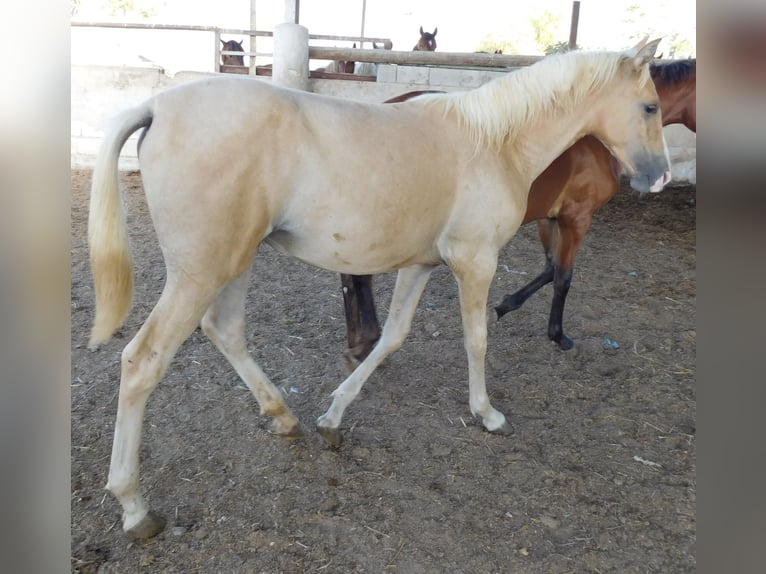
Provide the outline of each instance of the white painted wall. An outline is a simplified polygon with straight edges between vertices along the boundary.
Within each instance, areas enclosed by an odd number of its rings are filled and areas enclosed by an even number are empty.
[[[167,88],[214,74],[202,72],[180,72],[170,77],[158,67],[71,66],[71,162],[73,167],[93,167],[106,121],[121,110],[136,104]],[[472,89],[505,72],[482,69],[475,70],[388,65],[379,65],[377,82],[363,82],[344,80],[309,80],[311,91],[361,101],[379,102],[412,90],[429,89],[449,91]],[[674,181],[696,183],[696,135],[683,126],[666,126],[665,132],[670,154]],[[138,169],[136,146],[138,134],[134,134],[123,149],[119,166],[126,170]]]

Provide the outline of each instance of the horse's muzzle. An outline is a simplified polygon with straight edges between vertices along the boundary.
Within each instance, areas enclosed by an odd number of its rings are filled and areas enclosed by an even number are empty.
[[[636,170],[633,176],[630,180],[630,185],[637,191],[642,192],[659,192],[671,181],[672,177],[670,169],[670,157],[664,135],[663,136],[663,155],[652,155],[644,158],[636,163]]]

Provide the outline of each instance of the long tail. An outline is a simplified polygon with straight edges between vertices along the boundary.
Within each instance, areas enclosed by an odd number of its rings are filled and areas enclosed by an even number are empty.
[[[95,317],[88,348],[94,349],[108,340],[125,319],[132,305],[133,281],[133,265],[131,251],[126,229],[126,216],[118,184],[118,162],[120,151],[129,137],[140,128],[150,126],[153,118],[153,111],[149,101],[142,105],[127,111],[114,119],[104,138],[93,173],[88,228],[88,238],[95,295]]]

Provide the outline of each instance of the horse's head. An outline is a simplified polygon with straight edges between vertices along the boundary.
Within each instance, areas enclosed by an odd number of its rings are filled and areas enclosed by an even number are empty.
[[[222,65],[233,65],[244,66],[244,60],[243,56],[237,55],[229,55],[223,54],[221,58]],[[221,39],[222,47],[222,51],[229,51],[244,52],[242,41],[238,42],[234,40],[225,41]]]
[[[663,124],[668,125],[682,122],[689,130],[696,132],[696,59],[686,59],[663,63],[652,64],[651,73],[658,95],[662,112]]]
[[[417,43],[413,48],[413,51],[435,51],[437,46],[435,39],[436,33],[437,35],[438,28],[434,29],[433,33],[426,32],[425,33],[421,25],[420,30],[420,38]]]
[[[647,43],[645,39],[629,50],[623,52],[613,79],[600,91],[606,105],[598,107],[599,129],[595,134],[622,165],[630,177],[631,186],[638,191],[660,191],[664,185],[670,181],[670,167],[669,156],[664,138],[659,97],[650,76],[649,67],[660,39]],[[623,121],[615,122],[612,118],[619,115]]]

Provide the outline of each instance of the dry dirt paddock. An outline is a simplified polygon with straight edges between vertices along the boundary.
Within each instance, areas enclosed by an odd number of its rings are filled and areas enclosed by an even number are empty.
[[[94,305],[85,243],[90,171],[72,171],[72,571],[86,573],[481,573],[678,573],[695,571],[695,346],[695,188],[681,187],[643,198],[625,189],[598,214],[579,254],[565,315],[565,331],[576,341],[574,350],[561,352],[545,335],[551,293],[550,286],[491,327],[487,363],[487,384],[494,406],[506,413],[517,431],[513,438],[490,435],[469,415],[466,368],[455,282],[445,268],[435,272],[422,299],[408,340],[371,378],[343,420],[344,443],[339,451],[327,450],[312,426],[329,404],[328,396],[344,377],[345,330],[339,276],[307,267],[264,247],[257,257],[248,306],[248,343],[256,359],[285,394],[308,434],[294,442],[267,433],[268,422],[230,366],[199,330],[184,344],[148,404],[142,446],[142,487],[152,507],[169,520],[165,531],[152,540],[131,544],[121,531],[119,505],[103,488],[107,477],[118,390],[120,352],[155,303],[164,281],[164,270],[137,173],[122,174],[137,265],[137,289],[133,311],[116,337],[97,353],[85,349]],[[534,225],[524,227],[503,252],[489,300],[496,303],[541,270],[543,258]],[[385,318],[393,281],[389,274],[375,284],[380,313]]]

